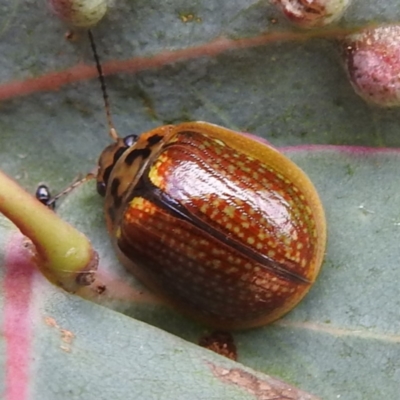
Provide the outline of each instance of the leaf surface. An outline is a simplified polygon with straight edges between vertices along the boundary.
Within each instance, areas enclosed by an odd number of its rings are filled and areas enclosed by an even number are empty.
[[[396,0],[355,0],[339,26],[310,38],[289,26],[269,2],[206,0],[192,4],[179,0],[117,2],[94,32],[104,66],[114,122],[121,135],[144,132],[159,125],[189,120],[203,120],[264,137],[282,150],[310,175],[323,200],[328,220],[328,250],[320,278],[304,301],[286,317],[267,327],[234,334],[241,366],[187,342],[195,343],[206,330],[154,301],[123,269],[116,260],[104,226],[102,202],[91,182],[69,194],[56,211],[88,236],[100,254],[102,270],[114,276],[120,295],[98,305],[56,289],[32,270],[15,229],[8,221],[0,217],[0,278],[3,288],[0,295],[2,320],[0,332],[0,392],[6,400],[43,399],[88,398],[238,399],[269,398],[258,390],[266,380],[270,374],[325,399],[394,399],[398,398],[400,322],[399,268],[400,210],[400,152],[400,110],[375,108],[362,101],[353,91],[341,64],[337,45],[332,38],[353,27],[400,20],[400,6]],[[56,192],[69,184],[76,176],[92,170],[102,149],[109,143],[101,95],[86,35],[78,32],[76,41],[68,42],[63,38],[66,28],[41,3],[23,1],[3,3],[0,19],[0,140],[1,168],[31,191],[43,180]],[[21,392],[11,392],[17,377],[25,383]]]

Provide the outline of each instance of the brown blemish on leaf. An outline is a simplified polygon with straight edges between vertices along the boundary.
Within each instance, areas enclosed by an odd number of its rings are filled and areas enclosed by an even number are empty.
[[[97,285],[96,280],[91,286],[97,290],[92,290],[92,288],[86,287],[82,287],[75,293],[83,298],[93,301],[100,304],[104,304],[110,301],[120,301],[130,303],[153,304],[164,304],[164,302],[158,297],[146,289],[140,290],[133,287],[128,283],[113,273],[101,268],[101,266],[96,275],[99,282]]]
[[[72,42],[77,42],[80,37],[80,36],[77,32],[72,30],[68,30],[65,34],[64,37],[67,41]]]
[[[93,291],[87,287],[83,286],[76,292],[77,295],[84,298],[95,302],[99,304],[107,304],[108,300],[113,302],[120,301],[130,303],[155,304],[165,304],[160,298],[153,294],[145,288],[142,290],[138,290],[134,288],[128,283],[116,275],[104,269],[100,269],[96,275],[100,282],[106,285],[98,285],[94,282],[93,287],[97,287],[97,291]]]
[[[44,320],[47,325],[51,327],[58,327],[57,323],[54,318],[50,317],[45,317]]]
[[[181,21],[185,23],[190,22],[192,22],[194,18],[194,15],[192,14],[181,14],[180,17]]]
[[[71,348],[69,346],[65,345],[60,345],[60,349],[64,351],[65,352],[69,353],[71,352]]]
[[[199,345],[212,351],[223,356],[235,361],[237,360],[237,349],[235,344],[234,339],[231,333],[222,331],[215,331],[210,334],[201,337],[199,341]]]
[[[263,379],[246,371],[239,368],[234,368],[228,369],[211,363],[207,363],[216,378],[225,383],[239,387],[249,393],[253,395],[255,399],[260,400],[318,400],[318,397],[307,393],[288,384],[280,380],[265,375]]]
[[[99,285],[96,287],[96,291],[98,295],[99,295],[103,294],[106,290],[106,286],[104,285]]]
[[[65,343],[70,344],[71,344],[75,336],[72,332],[65,329],[60,329],[61,337],[61,338]]]
[[[71,346],[75,337],[75,335],[70,331],[59,326],[55,319],[51,317],[44,317],[44,322],[49,326],[58,330],[60,334],[60,336],[62,343],[59,348],[65,352],[71,353]]]

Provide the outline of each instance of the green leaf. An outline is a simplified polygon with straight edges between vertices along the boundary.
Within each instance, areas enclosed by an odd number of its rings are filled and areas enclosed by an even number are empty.
[[[162,124],[191,120],[203,120],[267,138],[274,146],[286,146],[283,151],[308,173],[322,197],[328,220],[328,250],[322,273],[308,296],[293,312],[270,326],[234,334],[240,362],[258,373],[188,343],[197,341],[207,330],[138,293],[142,288],[124,270],[115,258],[104,226],[102,200],[96,196],[94,184],[90,182],[69,195],[58,208],[58,213],[87,235],[101,255],[101,269],[113,277],[122,294],[96,305],[57,289],[29,269],[29,256],[17,250],[22,246],[11,223],[0,217],[0,260],[2,325],[0,340],[0,358],[5,375],[0,375],[0,392],[6,400],[15,399],[10,392],[11,361],[25,368],[27,386],[33,399],[95,398],[183,398],[260,398],[266,372],[325,399],[397,399],[398,391],[400,297],[398,293],[400,220],[400,152],[389,147],[400,147],[400,109],[380,109],[364,103],[351,89],[330,31],[319,32],[320,38],[306,39],[308,34],[290,27],[269,2],[204,0],[193,4],[179,0],[158,2],[151,1],[117,2],[94,33],[105,70],[114,123],[121,135],[137,134]],[[46,181],[54,192],[67,186],[76,176],[92,170],[102,149],[109,143],[101,95],[86,34],[79,31],[77,41],[67,42],[63,36],[67,28],[43,6],[22,1],[3,4],[0,19],[0,114],[0,167],[32,192],[40,181]],[[396,0],[354,1],[336,33],[369,23],[400,20],[400,6]],[[10,349],[26,349],[25,358],[17,352],[10,355]],[[187,23],[183,21],[189,13],[195,17]]]

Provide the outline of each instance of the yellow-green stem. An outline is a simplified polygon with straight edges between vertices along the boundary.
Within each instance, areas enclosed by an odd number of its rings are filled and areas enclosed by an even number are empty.
[[[94,273],[97,268],[97,253],[93,250],[90,242],[85,236],[59,217],[51,210],[42,204],[1,171],[0,172],[0,211],[16,225],[24,235],[31,240],[36,250],[35,258],[39,269],[50,281],[74,293],[81,285],[87,285],[92,282]]]

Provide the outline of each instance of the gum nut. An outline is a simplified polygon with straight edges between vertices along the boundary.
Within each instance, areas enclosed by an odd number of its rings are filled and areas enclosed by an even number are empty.
[[[351,0],[273,0],[274,3],[281,9],[284,14],[291,22],[299,27],[308,29],[313,28],[322,27],[336,21],[341,17],[348,6]]]
[[[97,24],[104,16],[107,10],[107,0],[49,0],[50,7],[55,14],[70,25],[74,27],[83,28],[90,28]]]
[[[342,43],[343,56],[346,69],[352,85],[357,93],[365,100],[380,106],[387,107],[400,106],[400,25],[388,25],[379,27],[366,29],[356,34],[349,35]]]

